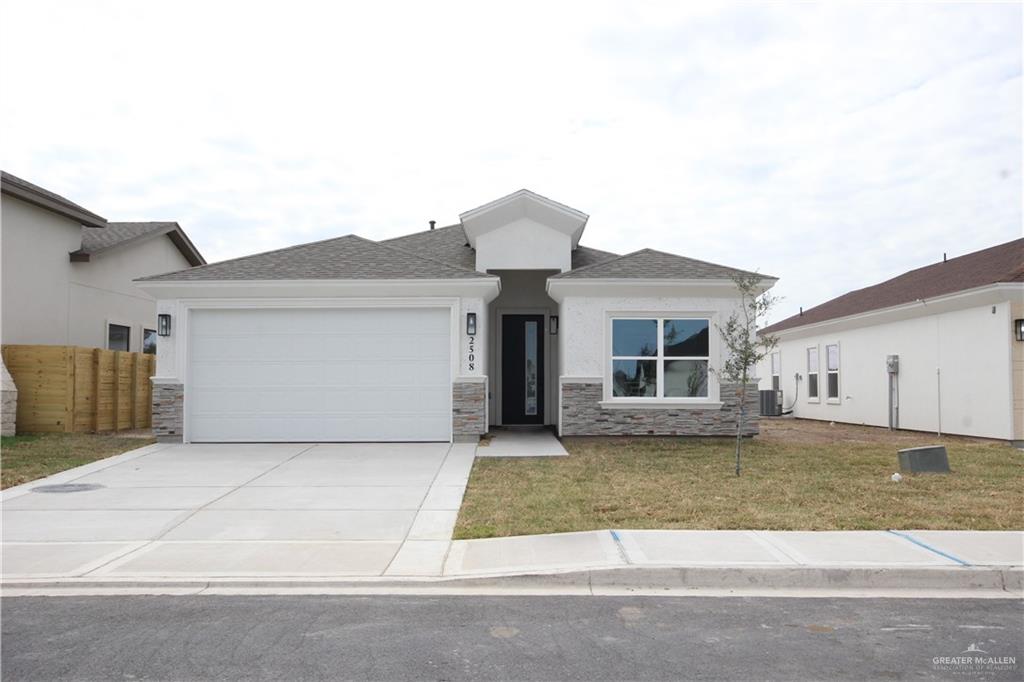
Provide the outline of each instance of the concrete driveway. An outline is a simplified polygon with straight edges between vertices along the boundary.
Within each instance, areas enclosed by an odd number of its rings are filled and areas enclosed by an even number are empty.
[[[122,578],[439,575],[474,458],[475,444],[270,444],[164,445],[158,444],[5,492],[3,503],[3,579],[89,577]],[[44,492],[46,482],[88,488],[73,492]]]

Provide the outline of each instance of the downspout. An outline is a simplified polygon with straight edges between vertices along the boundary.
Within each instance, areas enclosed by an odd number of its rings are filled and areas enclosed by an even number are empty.
[[[942,436],[941,419],[941,369],[937,367],[936,369],[937,391],[938,425],[937,435],[941,437]]]

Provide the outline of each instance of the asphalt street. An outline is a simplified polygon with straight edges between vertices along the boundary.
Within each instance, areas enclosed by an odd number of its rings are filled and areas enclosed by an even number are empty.
[[[825,680],[964,679],[963,671],[936,659],[965,656],[1004,661],[1002,669],[985,669],[971,679],[1021,679],[1024,666],[1024,613],[1021,600],[635,597],[199,596],[105,597],[15,597],[2,600],[2,676],[4,680],[551,680],[802,679]]]

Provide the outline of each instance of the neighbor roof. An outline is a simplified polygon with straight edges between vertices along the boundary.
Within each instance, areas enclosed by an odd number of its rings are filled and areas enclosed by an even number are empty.
[[[465,279],[493,278],[493,276],[417,254],[405,249],[379,243],[354,235],[340,237],[200,266],[177,272],[141,278],[141,281],[266,280],[315,280],[320,279],[343,280]]]
[[[97,228],[104,228],[107,224],[106,219],[57,194],[4,171],[0,171],[0,191],[37,206],[78,222],[82,225]]]
[[[997,283],[1024,281],[1024,238],[1022,238],[910,271],[887,281],[848,293],[764,328],[761,333],[769,333],[904,304]]]
[[[206,264],[205,260],[177,222],[109,222],[105,228],[82,227],[82,248],[71,254],[72,261],[88,261],[89,257],[127,244],[166,234],[192,266]]]
[[[476,251],[469,245],[461,224],[455,224],[450,226],[438,228],[382,241],[381,243],[402,247],[420,254],[471,269],[475,269]],[[617,257],[614,253],[588,247],[579,246],[571,252],[571,268],[579,268]]]
[[[772,277],[651,249],[643,249],[628,254],[555,275],[551,279],[678,279],[683,280],[706,279],[729,279],[738,274],[757,275],[765,279],[774,279]]]

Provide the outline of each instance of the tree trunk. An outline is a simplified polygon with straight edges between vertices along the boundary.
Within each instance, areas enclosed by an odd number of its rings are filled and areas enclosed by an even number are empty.
[[[738,478],[741,472],[741,448],[742,430],[745,414],[745,403],[746,385],[745,380],[743,385],[738,392],[740,403],[737,421],[736,443],[735,452],[735,473]]]

